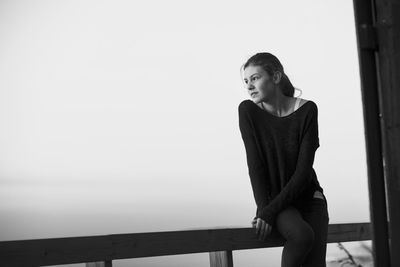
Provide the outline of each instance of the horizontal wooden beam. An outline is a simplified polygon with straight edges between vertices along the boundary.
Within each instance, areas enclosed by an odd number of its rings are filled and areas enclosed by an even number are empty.
[[[36,266],[79,263],[105,261],[110,261],[116,259],[121,259],[170,255],[219,251],[229,251],[247,249],[275,247],[283,246],[285,240],[279,235],[270,235],[267,241],[258,241],[254,228],[228,228],[224,229],[215,229],[141,233],[104,235],[100,236],[76,237],[11,241],[0,241],[0,252],[1,266]],[[328,231],[328,243],[367,240],[371,239],[370,223],[354,223],[350,224],[330,224]]]

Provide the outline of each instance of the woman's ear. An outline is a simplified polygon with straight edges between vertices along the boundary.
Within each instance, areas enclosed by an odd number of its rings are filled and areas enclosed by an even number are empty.
[[[282,78],[282,73],[279,71],[275,71],[277,72],[274,72],[273,78],[273,82],[276,84],[279,84]]]

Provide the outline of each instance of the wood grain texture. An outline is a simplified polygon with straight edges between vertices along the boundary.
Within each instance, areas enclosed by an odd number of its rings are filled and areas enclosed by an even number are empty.
[[[357,37],[358,54],[360,69],[362,103],[363,107],[364,127],[366,147],[369,195],[370,203],[370,211],[372,234],[372,240],[374,248],[373,252],[374,262],[376,266],[385,267],[389,267],[389,244],[388,221],[386,199],[386,191],[385,187],[383,151],[380,115],[379,88],[379,83],[377,67],[377,54],[381,52],[381,47],[377,39],[377,28],[375,24],[374,17],[373,0],[369,1],[361,0],[353,0],[354,6],[355,22]]]
[[[209,253],[210,261],[210,267],[233,267],[233,260],[232,251],[214,251],[216,252],[211,252]]]
[[[383,142],[385,178],[386,184],[386,196],[388,205],[389,231],[390,253],[390,266],[400,266],[400,204],[400,120],[400,22],[400,0],[373,0],[376,10],[376,25],[378,34],[379,54],[378,52],[380,84],[379,89],[381,113],[382,136]]]

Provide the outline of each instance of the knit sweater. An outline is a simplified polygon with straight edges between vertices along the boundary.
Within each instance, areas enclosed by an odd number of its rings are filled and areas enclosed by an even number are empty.
[[[304,200],[311,199],[316,189],[323,193],[323,189],[318,182],[316,173],[313,167],[315,152],[319,146],[318,127],[318,107],[313,101],[309,100],[289,115],[281,117],[276,116],[261,108],[251,100],[243,100],[238,107],[240,131],[245,147],[248,171],[255,200],[257,207],[256,216],[264,220],[270,225],[274,225],[277,214],[290,204]]]

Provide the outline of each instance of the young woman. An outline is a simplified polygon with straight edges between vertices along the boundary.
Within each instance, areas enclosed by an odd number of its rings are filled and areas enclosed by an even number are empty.
[[[258,53],[248,59],[242,67],[243,79],[251,99],[242,101],[238,107],[240,132],[245,146],[248,169],[252,188],[257,207],[255,219],[251,222],[260,240],[264,240],[272,231],[276,231],[286,239],[282,255],[282,267],[325,267],[327,232],[329,219],[327,202],[313,166],[315,151],[319,147],[318,126],[318,107],[313,101],[294,97],[295,90],[278,59],[270,53]]]

